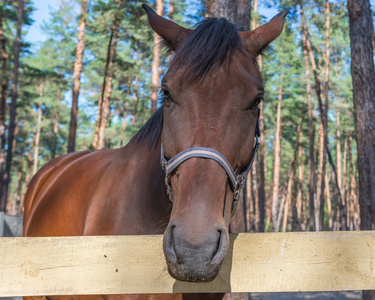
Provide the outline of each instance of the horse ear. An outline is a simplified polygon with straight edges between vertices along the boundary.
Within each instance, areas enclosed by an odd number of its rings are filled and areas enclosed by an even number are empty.
[[[257,55],[273,41],[280,35],[283,29],[284,21],[285,17],[290,11],[286,9],[279,13],[267,23],[253,30],[246,32],[241,32],[239,33],[241,37],[248,45],[253,52],[254,50],[256,55]]]
[[[180,26],[173,22],[160,16],[155,12],[151,8],[145,4],[142,4],[143,9],[146,11],[148,18],[149,23],[151,27],[156,33],[162,37],[167,44],[170,49],[175,51],[180,44],[191,30],[185,28]]]

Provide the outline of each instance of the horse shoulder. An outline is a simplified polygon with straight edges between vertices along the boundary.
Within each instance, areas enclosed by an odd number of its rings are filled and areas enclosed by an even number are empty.
[[[81,151],[67,154],[52,160],[42,167],[35,175],[30,182],[25,195],[24,214],[24,235],[27,234],[29,222],[30,222],[32,213],[38,205],[42,197],[39,197],[40,192],[46,187],[46,182],[53,177],[57,177],[61,172],[61,166],[65,166],[69,165],[73,162],[86,155],[92,152],[90,151]]]

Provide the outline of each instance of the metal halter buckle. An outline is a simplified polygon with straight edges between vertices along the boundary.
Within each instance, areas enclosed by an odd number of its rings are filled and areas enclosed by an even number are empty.
[[[240,196],[240,185],[234,192],[234,199],[232,203],[231,213],[231,217],[233,217],[234,214],[238,205]]]

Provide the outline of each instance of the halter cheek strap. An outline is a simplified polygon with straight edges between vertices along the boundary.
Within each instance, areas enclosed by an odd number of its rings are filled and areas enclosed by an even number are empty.
[[[170,201],[173,201],[172,189],[170,180],[172,172],[181,164],[191,158],[197,158],[195,157],[210,159],[214,160],[219,163],[221,167],[225,170],[230,180],[230,182],[234,192],[234,197],[231,214],[233,216],[239,201],[240,191],[246,181],[247,176],[252,166],[255,156],[260,144],[259,115],[259,109],[258,112],[258,116],[255,134],[256,142],[252,152],[251,158],[245,169],[241,174],[237,175],[228,161],[221,153],[214,149],[202,147],[192,147],[181,152],[168,161],[165,157],[163,146],[161,142],[161,164],[166,174],[165,182]]]

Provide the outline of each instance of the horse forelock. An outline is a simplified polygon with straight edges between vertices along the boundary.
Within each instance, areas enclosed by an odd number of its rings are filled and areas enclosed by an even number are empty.
[[[229,65],[235,51],[241,47],[242,43],[237,29],[235,25],[226,19],[222,18],[208,18],[198,23],[195,29],[189,33],[181,45],[177,50],[169,68],[180,68],[184,69],[184,81],[189,85],[193,84],[201,80],[212,70],[214,70],[223,65],[227,59]]]

